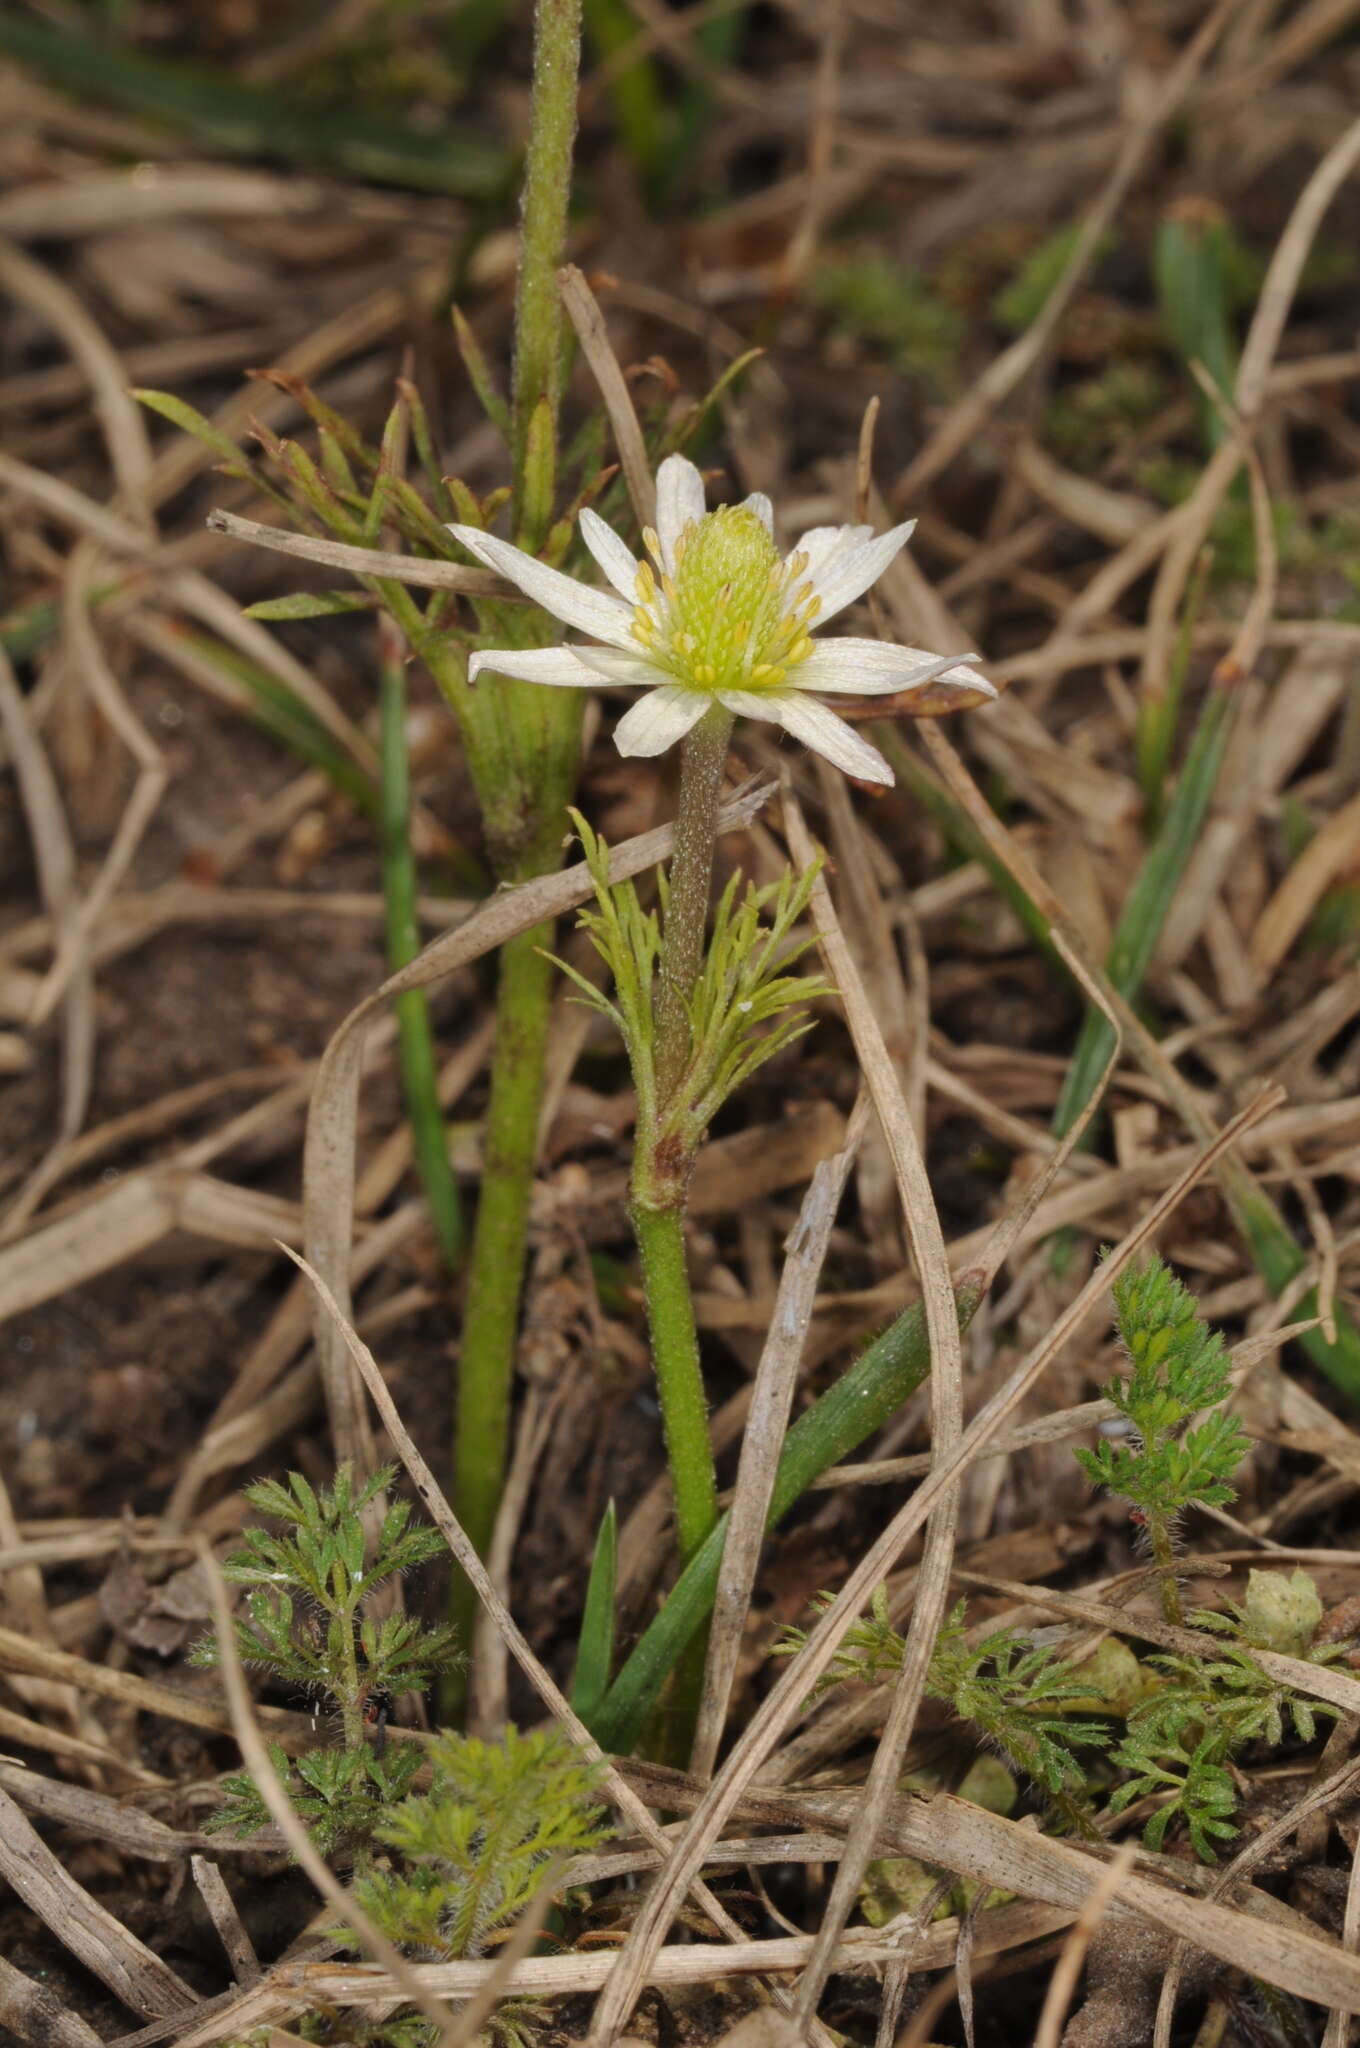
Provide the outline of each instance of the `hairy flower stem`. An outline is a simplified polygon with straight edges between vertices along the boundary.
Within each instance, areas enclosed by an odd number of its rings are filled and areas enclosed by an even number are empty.
[[[454,1455],[457,1510],[467,1533],[482,1556],[489,1546],[502,1491],[552,979],[550,927],[538,927],[508,942],[500,954],[495,1046],[460,1359]],[[581,34],[581,0],[536,0],[530,126],[522,204],[512,392],[512,528],[519,543],[537,549],[549,524],[562,374],[562,316],[556,273],[563,259],[571,181]],[[560,858],[564,810],[573,789],[579,752],[579,719],[567,705],[537,704],[533,691],[506,685],[499,702],[505,725],[493,718],[478,736],[481,760],[473,765],[499,879],[516,883],[553,870]],[[468,1646],[476,1601],[469,1582],[457,1571],[450,1589],[450,1617]],[[448,1719],[461,1706],[461,1682],[456,1675],[441,1700]],[[493,810],[520,821],[519,842],[493,828]],[[455,682],[449,696],[467,709],[468,690]]]
[[[664,1115],[684,1074],[690,1052],[689,1004],[702,966],[720,801],[732,716],[716,704],[691,731],[682,745],[681,784],[661,957],[656,1012],[656,1064],[658,1100]]]
[[[674,1490],[677,1537],[682,1563],[687,1563],[717,1521],[717,1492],[692,1300],[687,1269],[682,1208],[648,1209],[634,1204],[631,1216],[640,1252],[656,1378]]]
[[[461,1347],[454,1449],[455,1500],[463,1528],[481,1556],[488,1550],[500,1501],[508,1446],[515,1354],[553,972],[551,925],[536,927],[507,942],[500,953],[497,998],[497,1032],[485,1129],[483,1167]],[[467,1648],[477,1603],[471,1584],[459,1570],[450,1589],[450,1618]],[[444,1702],[446,1712],[460,1693],[456,1671]]]
[[[690,1006],[703,963],[719,807],[732,716],[716,704],[691,731],[683,744],[680,793],[659,964],[655,1014],[656,1123],[665,1134],[658,1139],[654,1129],[641,1132],[632,1175],[631,1216],[639,1247],[655,1371],[675,1496],[677,1535],[682,1563],[691,1557],[717,1521],[716,1483],[684,1242],[684,1214],[693,1150],[672,1121],[692,1054]]]
[[[1154,1560],[1159,1575],[1161,1604],[1164,1619],[1168,1624],[1180,1627],[1185,1625],[1185,1618],[1176,1571],[1176,1559],[1166,1516],[1148,1515],[1147,1527]]]
[[[533,550],[544,539],[526,503],[530,424],[535,408],[546,401],[555,432],[562,378],[562,313],[556,276],[564,254],[576,122],[581,35],[581,0],[536,0],[529,138],[523,185],[512,396],[512,524],[518,543]]]

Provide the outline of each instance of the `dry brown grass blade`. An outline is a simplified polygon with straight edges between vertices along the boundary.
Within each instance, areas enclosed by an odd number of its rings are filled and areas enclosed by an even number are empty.
[[[1342,1938],[1344,1947],[1353,1955],[1360,1947],[1360,1844],[1352,1855],[1344,1913]],[[1323,2041],[1323,2048],[1347,2048],[1351,2035],[1350,2015],[1342,2007],[1334,2007],[1330,2013]]]
[[[1136,1844],[1127,1843],[1098,1879],[1065,1943],[1058,1963],[1051,1976],[1032,2048],[1059,2048],[1061,2033],[1091,1939],[1133,1865],[1137,1853]]]
[[[129,380],[118,355],[76,295],[61,280],[14,245],[0,242],[0,286],[51,325],[60,335],[88,381],[127,517],[148,526],[147,499],[153,464],[144,415],[128,390]]]
[[[1353,1759],[1331,1774],[1288,1811],[1260,1830],[1217,1875],[1207,1896],[1211,1901],[1223,1898],[1276,1848],[1294,1834],[1312,1813],[1320,1813],[1341,1799],[1360,1777],[1360,1760]],[[1158,2003],[1153,2048],[1170,2048],[1177,1994],[1187,1951],[1184,1943],[1175,1943],[1167,1964]]]
[[[1360,839],[1360,794],[1351,798],[1323,822],[1291,866],[1262,911],[1249,941],[1248,958],[1252,971],[1262,981],[1268,980],[1282,963],[1324,891],[1354,862]]]
[[[700,1779],[710,1776],[722,1736],[765,1531],[768,1508],[818,1283],[835,1218],[867,1117],[868,1099],[862,1094],[848,1124],[843,1149],[817,1166],[789,1241],[771,1319],[752,1387],[712,1620],[702,1696],[691,1758],[691,1773]]]
[[[90,614],[90,587],[98,559],[90,542],[80,542],[74,550],[63,590],[62,615],[67,657],[75,673],[80,674],[96,705],[136,761],[138,776],[98,877],[67,927],[33,1003],[32,1023],[40,1026],[60,1000],[133,857],[169,778],[164,755],[131,707],[105,655]]]
[[[102,2048],[101,2038],[86,2022],[61,2003],[51,1989],[34,1982],[4,1958],[0,1956],[0,2023],[33,2048]]]
[[[0,1669],[52,1678],[128,1707],[211,1732],[231,1734],[233,1726],[227,1709],[213,1702],[49,1646],[40,1644],[13,1630],[0,1627]],[[316,1746],[316,1731],[310,1715],[269,1708],[257,1710],[271,1737],[291,1753]]]
[[[130,2009],[148,2018],[190,2010],[197,1998],[185,1982],[74,1880],[35,1831],[9,1793],[0,1786],[0,1875],[64,1946]]]
[[[248,1986],[258,1981],[261,1971],[257,1955],[217,1863],[202,1854],[194,1854],[190,1860],[191,1872],[205,1909],[215,1928],[238,1984]]]
[[[1192,1659],[1204,1659],[1222,1651],[1222,1640],[1206,1631],[1179,1627],[1107,1603],[1037,1585],[1026,1585],[989,1574],[976,1576],[961,1569],[955,1573],[961,1583],[975,1583],[1004,1594],[1028,1606],[1080,1621],[1098,1630],[1130,1635]],[[1310,1696],[1330,1703],[1349,1715],[1360,1715],[1360,1678],[1338,1666],[1316,1663],[1260,1648],[1250,1654],[1270,1679]]]
[[[26,1811],[109,1843],[136,1859],[181,1866],[191,1854],[217,1844],[201,1834],[175,1829],[124,1800],[17,1765],[0,1762],[0,1782]],[[164,1787],[169,1781],[143,1773],[143,1782]]]
[[[248,1249],[267,1249],[281,1236],[300,1237],[301,1223],[295,1206],[276,1197],[175,1168],[152,1168],[95,1195],[0,1253],[0,1323],[144,1252],[178,1229]]]
[[[167,1782],[157,1774],[125,1758],[105,1743],[75,1735],[7,1708],[0,1708],[0,1739],[77,1764],[95,1766],[101,1771],[111,1771],[137,1785],[160,1785]],[[10,1683],[24,1697],[26,1684],[42,1684],[35,1680],[26,1681],[22,1676],[11,1674]]]
[[[595,885],[584,862],[494,897],[455,931],[438,939],[354,1009],[332,1036],[320,1065],[308,1123],[304,1162],[304,1228],[308,1259],[343,1313],[347,1310],[358,1139],[358,1100],[367,1025],[391,998],[407,989],[428,986],[537,923],[553,920],[588,899]],[[317,1316],[316,1337],[337,1459],[349,1458],[361,1465],[364,1433],[361,1402],[346,1360],[344,1341],[331,1315]],[[625,842],[610,853],[610,874],[613,881],[635,874],[669,856],[673,837],[670,826]],[[745,827],[773,788],[767,783],[733,797],[720,814],[719,829],[725,832]]]
[[[945,1793],[926,1799],[900,1797],[884,1816],[878,1853],[913,1857],[997,1889],[1077,1913],[1087,1899],[1093,1879],[1092,1853]],[[1338,1947],[1279,1919],[1274,1901],[1245,1887],[1231,1909],[1137,1873],[1130,1874],[1112,1908],[1113,1916],[1142,1918],[1249,1972],[1320,2003],[1345,1987],[1337,2002],[1350,2012],[1360,2009],[1360,1967]],[[787,1828],[808,1825],[846,1829],[859,1795],[845,1791],[764,1792],[758,1789],[741,1793],[734,1810],[747,1822]],[[707,1788],[658,1766],[634,1763],[624,1767],[653,1797],[680,1811],[696,1811],[707,1796]],[[998,1946],[985,1933],[992,1914],[981,1916],[977,1951]],[[1319,1968],[1323,1976],[1308,1983],[1308,1969]]]
[[[208,529],[248,545],[283,554],[324,567],[342,569],[360,576],[388,578],[423,588],[446,589],[465,595],[523,602],[523,593],[490,571],[375,549],[365,548],[278,528],[219,509],[208,514]]]
[[[7,655],[0,647],[0,726],[9,748],[31,837],[41,894],[54,930],[64,932],[76,910],[76,866],[74,848],[62,801],[45,753],[35,733]],[[49,1173],[83,1123],[92,1084],[96,1029],[92,977],[82,970],[69,988],[63,1030],[62,1103],[57,1136],[46,1160],[35,1171],[35,1180]]]
[[[848,1628],[944,1492],[952,1486],[975,1453],[990,1438],[1106,1294],[1119,1272],[1156,1233],[1186,1194],[1247,1127],[1274,1104],[1269,1093],[1243,1111],[1150,1208],[1138,1226],[1125,1237],[1038,1344],[973,1419],[951,1454],[945,1456],[855,1567],[836,1598],[758,1708],[726,1762],[698,1805],[666,1868],[648,1896],[620,1953],[593,2020],[592,2037],[605,2042],[621,2030],[666,1930],[704,1856],[804,1698],[830,1664]]]
[[[1099,243],[1129,191],[1151,143],[1188,94],[1239,0],[1219,0],[1153,95],[1149,105],[1126,140],[1106,184],[1084,220],[1078,239],[1039,316],[989,367],[945,417],[903,475],[893,494],[895,504],[911,504],[977,434],[991,413],[1021,383],[1040,358],[1093,257]]]
[[[535,1474],[572,1385],[566,1377],[546,1395],[537,1384],[531,1384],[516,1422],[515,1442],[486,1559],[488,1574],[502,1600],[508,1602],[514,1545],[530,1499]],[[472,1676],[467,1733],[492,1742],[502,1734],[508,1717],[508,1648],[488,1609],[480,1608],[475,1621],[471,1656]]]
[[[445,2048],[469,2048],[480,2039],[482,2026],[510,1989],[517,1966],[530,1954],[541,1932],[566,1867],[567,1859],[558,1858],[549,1862],[543,1869],[538,1888],[528,1907],[497,1954],[483,1984],[459,2013],[448,2034]]]
[[[962,1343],[949,1260],[921,1147],[901,1085],[822,875],[813,884],[809,907],[827,967],[841,997],[865,1088],[870,1095],[892,1159],[906,1230],[921,1286],[931,1353],[930,1410],[932,1445],[942,1463],[954,1449],[963,1430]],[[863,1798],[823,1913],[811,1964],[799,1988],[797,2012],[805,2024],[815,2012],[874,1844],[880,1810],[893,1793],[923,1694],[930,1652],[945,1612],[955,1533],[958,1493],[950,1491],[930,1521],[899,1683],[864,1789]],[[783,808],[790,848],[797,870],[806,873],[816,854],[796,799],[786,787]]]
[[[559,291],[601,396],[613,433],[630,499],[640,530],[655,525],[655,486],[643,436],[629,390],[608,337],[601,309],[583,273],[574,265],[566,265],[558,274]]]

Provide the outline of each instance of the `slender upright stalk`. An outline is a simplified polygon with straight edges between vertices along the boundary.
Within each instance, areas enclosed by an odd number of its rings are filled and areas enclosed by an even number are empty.
[[[1175,1553],[1166,1516],[1153,1514],[1148,1517],[1147,1524],[1150,1543],[1160,1582],[1160,1598],[1164,1620],[1172,1626],[1185,1626],[1185,1618],[1176,1571]]]
[[[630,1212],[639,1247],[653,1357],[674,1489],[678,1543],[682,1562],[689,1561],[717,1520],[717,1488],[684,1242],[684,1218],[689,1174],[698,1133],[685,1134],[680,1097],[691,1053],[690,1006],[703,961],[721,789],[732,717],[716,704],[690,733],[683,745],[680,795],[659,965],[655,1015],[656,1129],[640,1131],[632,1178]]]
[[[489,1545],[503,1484],[551,988],[551,968],[540,952],[551,948],[552,928],[544,926],[510,941],[501,953],[482,1180],[469,1265],[469,1291],[461,1343],[454,1449],[457,1506],[468,1534],[482,1555]],[[543,541],[551,499],[563,357],[563,330],[556,275],[563,259],[575,133],[581,26],[581,0],[536,0],[530,130],[523,192],[512,392],[512,528],[518,544],[533,549]],[[501,881],[521,882],[556,867],[579,754],[579,709],[567,693],[507,681],[496,686],[501,718],[476,778],[493,862]],[[458,1571],[450,1591],[450,1616],[467,1643],[476,1602],[468,1580]],[[460,1703],[456,1678],[442,1704],[451,1717]]]
[[[524,527],[530,424],[535,408],[545,401],[555,428],[561,392],[563,329],[556,275],[564,255],[577,112],[576,101],[581,39],[581,0],[536,0],[529,138],[522,198],[512,395],[512,522],[519,545],[532,548],[543,538]]]
[[[409,830],[409,768],[407,748],[405,650],[400,633],[387,613],[379,616],[380,680],[381,848],[388,962],[393,971],[407,964],[421,948],[416,910],[416,871]],[[437,1062],[426,991],[410,990],[395,1000],[401,1075],[418,1174],[425,1191],[435,1235],[446,1264],[455,1267],[463,1250],[463,1222],[457,1185],[449,1161],[446,1128],[439,1098]]]
[[[500,1498],[508,1442],[513,1373],[553,966],[546,954],[553,938],[550,925],[523,932],[501,949],[497,998],[497,1038],[486,1119],[476,1236],[463,1329],[455,1450],[455,1497],[462,1526],[481,1555],[488,1549]],[[473,1611],[468,1599],[462,1619]]]
[[[683,741],[680,791],[660,970],[656,1018],[657,1094],[663,1109],[669,1105],[682,1076],[691,1049],[688,1007],[702,964],[714,858],[716,829],[732,716],[716,704]]]
[[[649,1209],[635,1203],[630,1211],[640,1253],[655,1373],[673,1484],[678,1547],[682,1563],[688,1563],[717,1520],[717,1490],[684,1240],[683,1208]]]

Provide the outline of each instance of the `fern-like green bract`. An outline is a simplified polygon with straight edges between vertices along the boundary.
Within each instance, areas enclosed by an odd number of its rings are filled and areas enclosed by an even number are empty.
[[[1132,1373],[1107,1385],[1104,1393],[1132,1427],[1134,1443],[1101,1442],[1095,1450],[1078,1450],[1077,1459],[1092,1482],[1126,1498],[1144,1514],[1167,1524],[1192,1503],[1225,1506],[1236,1494],[1231,1478],[1251,1446],[1232,1415],[1219,1406],[1231,1391],[1230,1363],[1221,1336],[1200,1319],[1195,1299],[1156,1256],[1139,1269],[1128,1268],[1113,1285],[1117,1327],[1132,1364]],[[1206,1408],[1214,1411],[1196,1428],[1185,1427]]]
[[[427,1752],[435,1776],[430,1792],[409,1797],[390,1813],[377,1835],[403,1859],[405,1873],[376,1872],[355,1886],[359,1901],[394,1942],[445,1960],[481,1955],[490,1937],[519,1918],[535,1895],[545,1865],[555,1857],[578,1855],[607,1836],[603,1812],[592,1800],[598,1774],[552,1729],[522,1735],[510,1729],[503,1743],[490,1744],[446,1733]]]

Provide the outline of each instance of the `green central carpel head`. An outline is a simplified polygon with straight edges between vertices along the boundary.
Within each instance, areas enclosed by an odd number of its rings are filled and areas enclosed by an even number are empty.
[[[723,508],[687,525],[674,547],[674,574],[665,571],[655,534],[644,536],[660,575],[646,562],[639,568],[633,632],[651,659],[690,689],[755,691],[777,689],[813,649],[807,632],[819,606],[804,578],[809,563],[804,555],[783,562],[763,521],[744,505]]]

